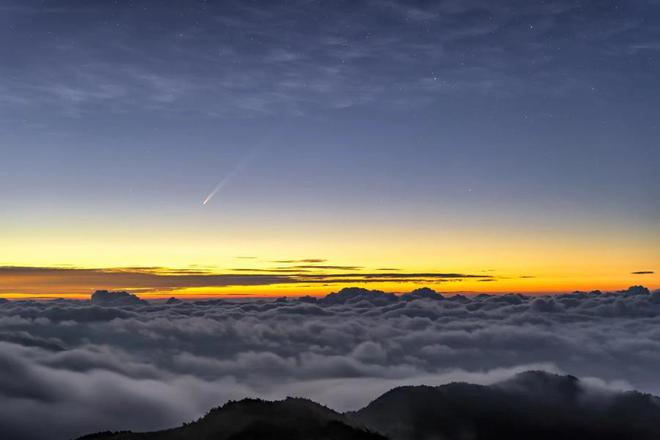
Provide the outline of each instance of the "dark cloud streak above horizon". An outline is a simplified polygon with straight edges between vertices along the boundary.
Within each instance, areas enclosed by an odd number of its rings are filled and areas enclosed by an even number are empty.
[[[86,293],[98,289],[128,289],[142,292],[157,291],[171,291],[189,288],[206,288],[240,286],[261,286],[284,285],[297,283],[314,284],[354,284],[385,282],[420,283],[433,283],[471,279],[481,279],[496,280],[492,275],[433,272],[416,273],[412,272],[345,272],[357,268],[353,266],[306,265],[287,268],[263,269],[232,269],[240,273],[219,273],[197,269],[147,268],[132,267],[124,268],[82,268],[60,267],[16,267],[8,266],[0,267],[0,293],[58,294],[75,293]],[[339,270],[341,273],[332,273],[327,270]]]

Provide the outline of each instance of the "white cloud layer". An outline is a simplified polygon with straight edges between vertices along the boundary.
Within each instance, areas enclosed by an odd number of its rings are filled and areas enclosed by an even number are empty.
[[[30,439],[63,438],[106,429],[154,430],[194,419],[210,408],[228,400],[251,396],[279,398],[289,395],[305,396],[339,410],[356,409],[390,388],[405,384],[438,384],[460,381],[489,384],[528,369],[564,372],[589,379],[596,386],[622,389],[635,388],[660,394],[656,371],[660,361],[660,293],[639,288],[617,293],[579,293],[549,297],[502,296],[442,297],[423,291],[402,298],[350,289],[322,300],[181,302],[170,304],[100,306],[87,301],[0,302],[0,437]]]

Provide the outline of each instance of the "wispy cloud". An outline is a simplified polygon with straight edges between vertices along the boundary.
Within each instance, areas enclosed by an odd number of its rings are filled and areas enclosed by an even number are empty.
[[[160,112],[195,113],[213,117],[240,116],[246,117],[285,112],[302,115],[314,111],[376,104],[392,108],[429,104],[457,91],[481,94],[533,92],[538,93],[567,92],[601,73],[597,64],[574,72],[568,84],[562,70],[582,52],[599,51],[612,69],[622,69],[627,64],[616,62],[658,48],[658,34],[634,13],[652,6],[628,5],[615,14],[589,4],[578,9],[574,2],[562,1],[549,5],[536,2],[451,1],[421,4],[400,0],[383,2],[359,1],[348,10],[323,8],[314,2],[302,1],[251,6],[238,2],[223,2],[175,16],[166,8],[134,7],[127,5],[100,5],[63,18],[72,24],[53,31],[43,24],[44,38],[15,39],[17,46],[0,50],[3,59],[11,59],[17,50],[31,54],[28,62],[4,65],[0,90],[12,89],[12,99],[0,103],[6,112],[18,101],[28,103],[32,108],[63,109],[69,114],[79,116],[100,111],[126,112],[147,110]],[[50,9],[31,1],[5,6],[0,11],[10,21],[33,14],[36,21],[47,11],[57,12],[70,7]],[[143,38],[142,31],[146,26],[154,38]],[[114,21],[107,22],[110,7],[113,11]],[[21,27],[10,31],[20,35]]]

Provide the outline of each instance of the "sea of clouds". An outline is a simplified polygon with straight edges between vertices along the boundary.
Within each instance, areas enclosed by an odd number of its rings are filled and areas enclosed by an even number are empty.
[[[210,408],[230,400],[251,396],[279,399],[288,395],[304,396],[339,410],[355,410],[390,388],[405,384],[441,384],[459,380],[486,384],[505,379],[518,372],[533,369],[573,374],[601,387],[640,390],[660,394],[660,292],[635,287],[623,292],[606,293],[596,292],[539,297],[516,295],[442,296],[426,288],[400,297],[380,292],[349,288],[321,299],[172,301],[168,303],[147,303],[127,295],[97,294],[93,301],[5,301],[0,304],[0,438],[56,439],[109,429],[150,430],[173,426],[198,418]]]

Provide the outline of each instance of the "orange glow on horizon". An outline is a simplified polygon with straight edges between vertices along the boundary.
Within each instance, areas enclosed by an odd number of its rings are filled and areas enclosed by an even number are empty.
[[[183,234],[180,228],[159,225],[127,231],[120,226],[107,229],[83,229],[36,230],[28,234],[6,234],[2,242],[4,259],[0,259],[0,298],[87,298],[95,289],[126,290],[147,298],[186,297],[190,298],[324,295],[351,286],[401,293],[428,286],[439,292],[528,293],[559,293],[577,290],[614,291],[641,284],[652,290],[660,287],[657,263],[660,259],[660,241],[653,230],[641,229],[632,234],[626,229],[578,230],[552,230],[546,231],[499,229],[485,230],[458,227],[413,229],[378,224],[368,228],[332,228],[321,225],[311,231],[290,226],[275,233],[269,224],[258,230],[234,226],[231,233],[202,231]],[[443,281],[423,274],[471,274]],[[386,272],[403,276],[381,277]],[[15,270],[11,268],[29,268],[33,270]]]
[[[125,290],[135,294],[144,299],[163,299],[174,297],[193,299],[216,298],[264,298],[311,296],[321,297],[346,287],[358,287],[400,294],[422,287],[429,287],[441,293],[454,294],[476,294],[480,293],[499,294],[513,293],[534,294],[555,294],[566,293],[578,290],[585,291],[597,290],[606,291],[624,290],[632,285],[644,285],[653,291],[659,284],[656,275],[641,277],[632,275],[624,280],[618,279],[605,280],[577,278],[553,279],[530,278],[524,279],[506,278],[488,282],[464,279],[459,281],[417,283],[413,282],[398,283],[384,282],[362,282],[318,285],[299,283],[252,286],[202,287],[191,287],[162,290],[131,286],[100,285],[92,287],[58,282],[52,287],[29,287],[35,291],[12,290],[0,276],[0,298],[13,299],[41,299],[46,300],[58,298],[77,299],[89,299],[94,290]],[[12,282],[22,283],[26,280],[16,280]]]

